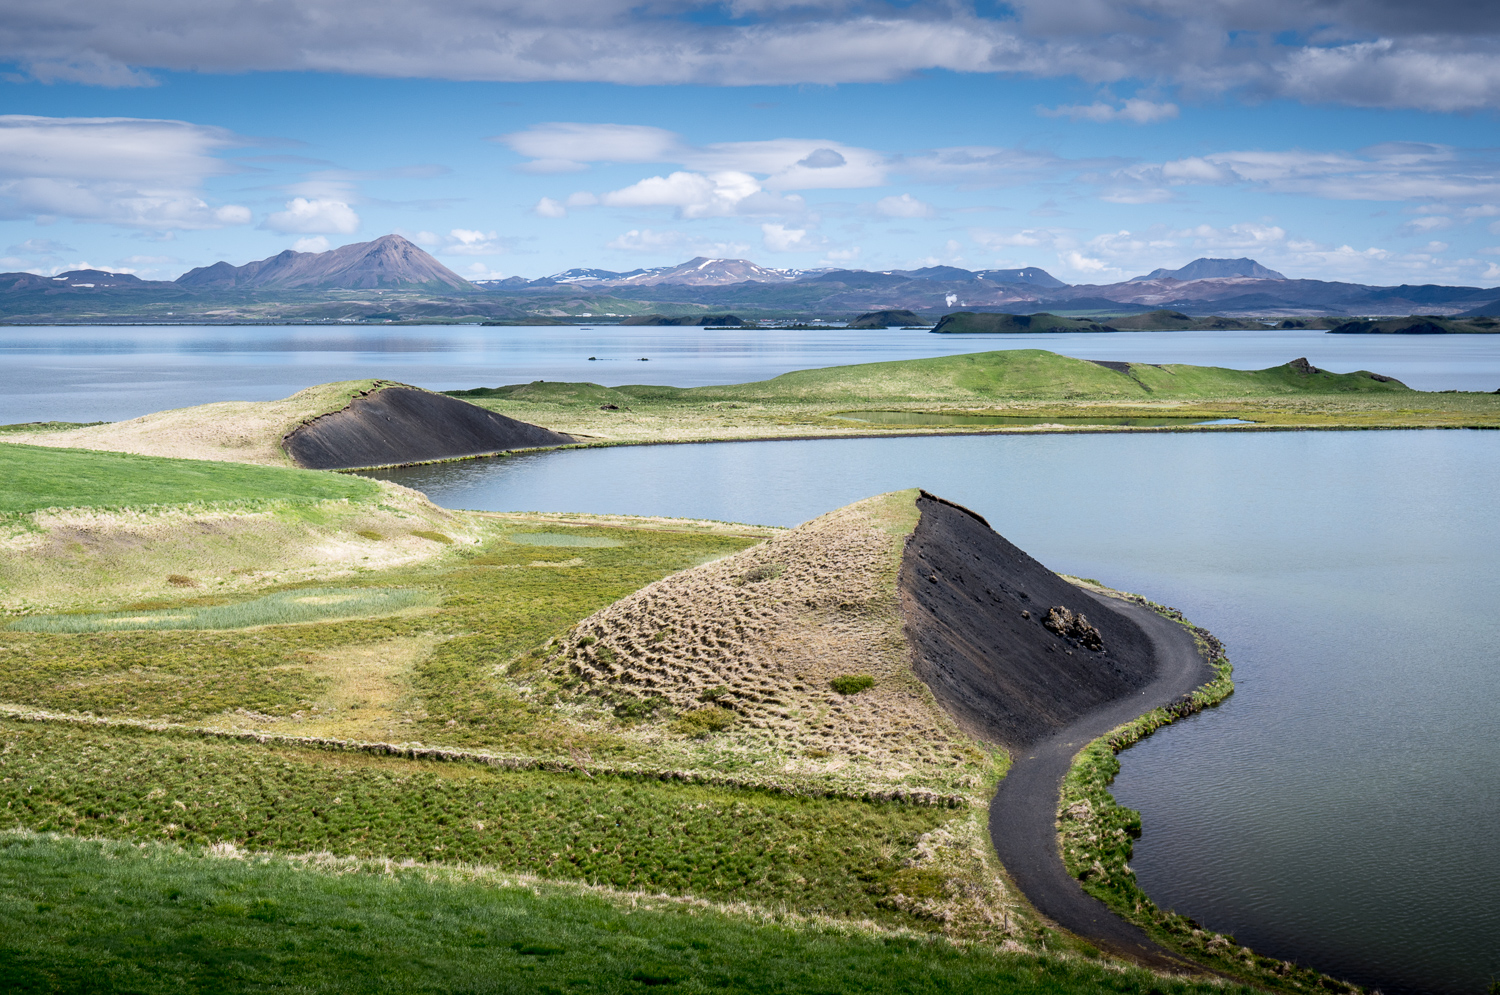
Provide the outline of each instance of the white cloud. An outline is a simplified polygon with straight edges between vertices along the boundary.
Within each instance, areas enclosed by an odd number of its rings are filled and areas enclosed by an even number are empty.
[[[552,198],[542,196],[533,209],[533,213],[540,217],[554,219],[566,217],[567,209],[564,204]]]
[[[285,210],[273,213],[266,218],[263,227],[282,233],[318,233],[351,234],[358,229],[360,222],[359,216],[343,201],[324,199],[309,200],[302,197],[296,197],[286,203]]]
[[[644,163],[678,161],[679,140],[675,133],[654,127],[636,125],[553,122],[536,125],[527,130],[500,136],[496,139],[532,161],[522,166],[526,171],[540,173],[576,172],[585,169],[590,162]]]
[[[72,219],[156,230],[217,228],[249,222],[249,209],[235,205],[213,207],[202,198],[201,189],[207,179],[229,172],[229,167],[212,153],[242,143],[230,131],[177,121],[127,118],[53,118],[19,115],[0,115],[0,210],[9,215]]]
[[[1429,215],[1415,218],[1400,227],[1399,232],[1404,235],[1421,235],[1452,227],[1454,223],[1451,217],[1439,215]]]
[[[676,133],[653,127],[635,125],[552,122],[497,138],[520,154],[534,157],[520,167],[530,172],[547,173],[577,172],[594,163],[628,163],[672,162],[698,173],[759,173],[767,190],[846,189],[881,185],[885,179],[885,157],[877,152],[823,139],[776,139],[759,141],[715,143],[700,147],[687,146]]]
[[[601,204],[614,207],[674,207],[678,209],[678,216],[686,219],[734,215],[743,201],[761,192],[760,184],[750,174],[728,171],[708,175],[680,170],[665,177],[655,176],[644,179],[628,187],[604,194],[598,199]]]
[[[317,253],[327,251],[331,245],[326,237],[320,235],[300,238],[295,241],[292,247],[294,251],[301,252]]]
[[[904,193],[899,196],[888,196],[876,202],[875,208],[879,213],[891,218],[930,218],[936,213],[931,205],[913,197],[908,193]]]
[[[793,229],[781,224],[765,223],[760,226],[763,234],[763,244],[768,250],[776,252],[790,252],[819,251],[825,242],[816,235],[811,235],[807,229]]]
[[[1250,184],[1277,193],[1304,194],[1328,199],[1424,202],[1485,203],[1500,199],[1500,157],[1490,150],[1461,150],[1447,146],[1405,142],[1383,144],[1358,151],[1268,150],[1219,152],[1158,163],[1145,163],[1118,169],[1108,175],[1104,199],[1124,203],[1150,203],[1171,199],[1171,188],[1198,185]]]
[[[1037,107],[1037,114],[1048,117],[1065,117],[1075,121],[1086,121],[1100,123],[1123,121],[1135,124],[1148,124],[1178,118],[1180,108],[1174,103],[1159,103],[1132,97],[1118,106],[1098,101],[1087,105],[1063,105],[1055,108]]]
[[[744,242],[714,241],[677,230],[657,231],[648,228],[631,230],[606,243],[606,248],[633,253],[658,254],[670,254],[678,256],[741,257],[748,253],[751,247]]]
[[[499,244],[497,231],[486,232],[459,228],[454,228],[450,232],[439,252],[446,255],[491,255],[501,253],[506,250]]]

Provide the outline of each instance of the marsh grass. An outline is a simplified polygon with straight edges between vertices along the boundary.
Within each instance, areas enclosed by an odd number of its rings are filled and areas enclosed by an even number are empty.
[[[433,605],[437,599],[432,592],[409,588],[301,588],[234,603],[189,608],[141,609],[105,613],[32,616],[12,622],[8,628],[19,631],[57,633],[85,633],[136,630],[200,629],[220,630],[388,615],[415,607]]]
[[[227,849],[211,856],[164,845],[139,846],[18,834],[0,837],[0,891],[11,897],[0,906],[0,989],[21,992],[258,992],[289,987],[308,993],[620,993],[662,987],[684,991],[962,993],[1180,995],[1241,990],[1057,957],[1009,953],[872,927],[852,927],[820,920],[552,884],[501,873],[425,866],[404,867],[323,859],[237,858]]]

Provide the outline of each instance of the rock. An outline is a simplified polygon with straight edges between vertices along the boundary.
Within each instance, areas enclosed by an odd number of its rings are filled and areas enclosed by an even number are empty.
[[[1088,622],[1087,617],[1081,613],[1076,614],[1064,606],[1055,606],[1050,608],[1042,624],[1049,630],[1060,636],[1075,640],[1084,647],[1094,651],[1103,651],[1102,637],[1097,628]]]

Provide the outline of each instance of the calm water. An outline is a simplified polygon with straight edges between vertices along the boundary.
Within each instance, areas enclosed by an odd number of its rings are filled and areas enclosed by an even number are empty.
[[[1081,358],[1264,368],[1304,356],[1318,366],[1340,372],[1370,368],[1422,389],[1494,390],[1500,387],[1500,355],[1495,336],[1334,336],[1308,331],[1154,332],[1002,336],[936,335],[921,331],[755,331],[633,327],[490,328],[448,325],[387,327],[291,326],[100,326],[0,328],[0,424],[38,420],[119,420],[159,410],[215,401],[276,399],[317,383],[380,376],[439,391],[541,380],[688,385],[751,382],[797,369],[1013,348],[1044,348]]]
[[[1166,729],[1125,754],[1116,795],[1144,813],[1145,833],[1133,862],[1143,886],[1159,901],[1274,956],[1302,961],[1353,980],[1393,991],[1482,992],[1500,967],[1500,653],[1500,521],[1500,432],[1408,432],[1029,436],[848,440],[666,446],[561,452],[418,468],[384,474],[453,507],[677,515],[791,525],[872,493],[919,485],[978,509],[1003,533],[1053,568],[1102,580],[1179,607],[1227,641],[1239,689],[1222,708]]]

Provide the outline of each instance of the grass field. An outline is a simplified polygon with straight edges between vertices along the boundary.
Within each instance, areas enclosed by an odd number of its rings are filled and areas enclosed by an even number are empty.
[[[995,431],[995,426],[914,426],[857,424],[838,416],[859,410],[1024,415],[1049,425],[1044,431],[1067,430],[1049,420],[1116,419],[1167,416],[1204,420],[1234,418],[1278,428],[1500,427],[1500,394],[1419,392],[1369,373],[1335,374],[1292,363],[1256,372],[1180,365],[1120,363],[1106,366],[1038,350],[1008,350],[968,355],[798,371],[758,383],[690,388],[553,383],[543,382],[452,392],[474,403],[592,441],[633,442],[866,434]],[[1098,431],[1136,431],[1128,426],[1105,426]],[[1020,425],[1007,431],[1037,431]]]
[[[723,909],[701,903],[562,886],[481,870],[313,859],[227,859],[161,845],[137,846],[11,834],[0,840],[0,986],[11,992],[171,993],[188,992],[428,993],[455,992],[618,993],[661,989],[741,993],[848,992],[1175,995],[1250,991],[1109,968],[1078,957],[1030,956],[865,927]]]
[[[225,505],[237,508],[262,507],[271,504],[306,504],[331,500],[372,501],[380,497],[379,487],[367,479],[302,470],[262,467],[236,463],[162,458],[100,451],[0,444],[0,514],[26,513],[43,509],[89,508],[100,509],[141,508],[165,505]]]

